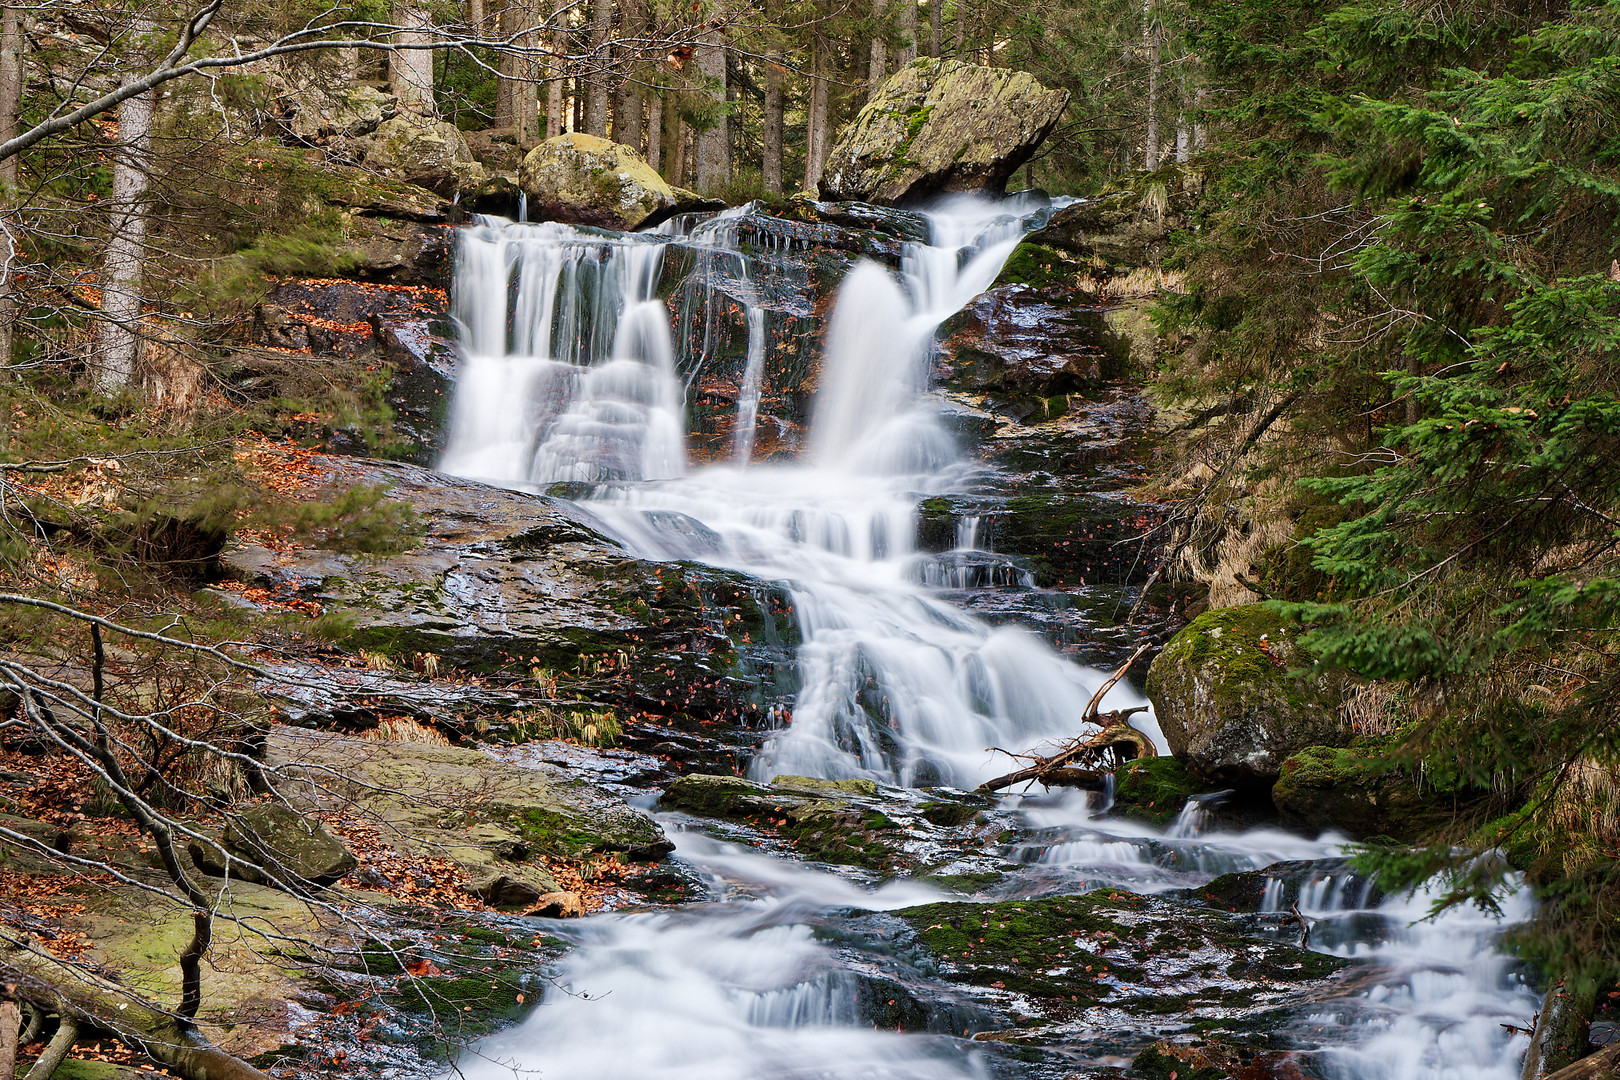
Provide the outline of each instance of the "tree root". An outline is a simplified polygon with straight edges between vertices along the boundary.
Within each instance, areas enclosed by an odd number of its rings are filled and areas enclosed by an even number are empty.
[[[64,1026],[89,1026],[108,1032],[186,1080],[270,1080],[265,1073],[209,1044],[189,1021],[146,1000],[84,967],[61,959],[16,940],[0,939],[0,981],[15,984],[14,995],[60,1015]]]
[[[1014,754],[1008,756],[1030,760],[1031,765],[982,784],[978,790],[986,792],[998,791],[1025,782],[1040,782],[1044,787],[1067,786],[1096,790],[1105,789],[1111,771],[1128,759],[1158,756],[1150,738],[1128,725],[1129,717],[1147,709],[1142,707],[1099,714],[1097,710],[1109,690],[1113,688],[1148,647],[1144,644],[1095,692],[1082,717],[1082,722],[1100,727],[1098,732],[1077,737],[1050,756]]]

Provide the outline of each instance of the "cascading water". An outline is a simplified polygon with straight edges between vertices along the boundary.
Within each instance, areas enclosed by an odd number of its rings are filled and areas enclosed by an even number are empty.
[[[642,557],[698,559],[788,584],[800,626],[799,692],[789,721],[774,733],[751,767],[758,779],[790,774],[969,787],[1004,767],[984,751],[1068,737],[1102,675],[1065,661],[1028,632],[973,620],[934,590],[1005,572],[977,566],[978,522],[962,518],[952,562],[924,561],[915,548],[921,497],[969,489],[974,475],[924,394],[935,328],[992,282],[1023,231],[1019,217],[985,202],[965,202],[932,214],[933,244],[906,244],[900,275],[864,261],[846,275],[826,332],[816,401],[803,453],[795,460],[756,460],[768,341],[781,340],[755,290],[755,270],[735,242],[744,210],[635,237],[557,226],[486,222],[464,230],[455,302],[465,355],[444,469],[516,487],[583,481],[591,513]],[[680,858],[711,881],[715,904],[663,913],[605,916],[556,928],[574,945],[542,1007],[516,1029],[484,1041],[457,1066],[473,1079],[522,1073],[613,1078],[960,1080],[989,1076],[973,1044],[957,1038],[874,1032],[856,1002],[866,961],[823,943],[815,930],[849,907],[877,910],[938,898],[923,886],[896,884],[874,893],[834,876],[698,837],[666,819]],[[1300,908],[1316,925],[1312,946],[1373,963],[1367,992],[1301,1016],[1298,1040],[1326,1080],[1509,1080],[1524,1044],[1500,1025],[1525,1022],[1535,1003],[1495,945],[1500,923],[1464,914],[1416,925],[1425,897],[1380,899],[1339,880],[1305,886]],[[1210,832],[1203,805],[1192,805],[1168,832],[1098,815],[1081,798],[1017,801],[1034,839],[1015,852],[1021,897],[1105,887],[1155,895],[1281,862],[1338,857],[1340,839],[1309,840],[1280,831]],[[713,319],[712,292],[722,287],[747,324],[746,360],[737,383],[734,425],[717,464],[688,468],[682,413],[713,346],[707,322],[690,356],[673,349],[669,322]],[[671,244],[688,248],[696,266],[665,305],[659,273]],[[1109,705],[1142,703],[1122,686]],[[1509,912],[1522,917],[1528,901],[1515,894]]]

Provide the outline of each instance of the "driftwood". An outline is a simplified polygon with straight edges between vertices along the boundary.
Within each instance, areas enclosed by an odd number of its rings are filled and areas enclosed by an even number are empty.
[[[1082,723],[1098,726],[1100,731],[1077,737],[1050,756],[1014,754],[1008,756],[1030,760],[1030,765],[980,785],[979,791],[996,792],[1023,782],[1040,782],[1044,787],[1067,786],[1096,790],[1104,789],[1113,768],[1132,758],[1158,756],[1151,740],[1128,724],[1129,717],[1147,709],[1142,707],[1099,714],[1099,704],[1149,646],[1144,643],[1094,694],[1082,714]]]
[[[0,982],[12,984],[12,994],[62,1016],[64,1022],[109,1032],[185,1080],[271,1080],[265,1073],[212,1045],[197,1032],[192,1022],[148,1001],[128,989],[98,975],[87,968],[64,961],[48,953],[19,942],[0,938]]]

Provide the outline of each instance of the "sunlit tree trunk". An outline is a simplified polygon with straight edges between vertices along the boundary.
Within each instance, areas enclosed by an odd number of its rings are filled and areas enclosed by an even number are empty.
[[[140,343],[138,328],[142,308],[141,289],[146,229],[145,203],[149,185],[149,164],[154,103],[152,90],[125,100],[118,108],[119,149],[115,152],[109,201],[114,219],[103,259],[101,317],[95,328],[91,361],[92,378],[99,389],[112,395],[127,386],[134,378]],[[125,75],[126,84],[137,76]]]
[[[426,114],[434,113],[433,88],[433,52],[429,49],[408,47],[430,44],[431,35],[414,29],[410,32],[396,34],[394,40],[404,48],[389,50],[388,66],[390,90],[407,109]],[[432,25],[429,11],[417,3],[396,3],[393,9],[393,19],[397,25],[424,30]]]
[[[713,99],[714,105],[709,124],[697,136],[696,184],[699,190],[707,194],[730,179],[730,144],[727,120],[727,67],[724,40],[718,30],[709,30],[701,38],[696,55],[699,70],[705,80],[704,91]]]

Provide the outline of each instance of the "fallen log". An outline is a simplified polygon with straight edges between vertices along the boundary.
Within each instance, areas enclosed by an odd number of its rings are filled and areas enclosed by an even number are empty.
[[[1543,1080],[1620,1080],[1620,1044],[1614,1044],[1547,1075]]]
[[[980,784],[979,791],[994,792],[1025,782],[1038,782],[1045,786],[1072,786],[1095,790],[1104,790],[1111,770],[1099,766],[1143,756],[1157,756],[1157,750],[1147,736],[1130,726],[1129,717],[1147,710],[1145,706],[1099,714],[1098,710],[1104,697],[1125,675],[1133,664],[1149,646],[1144,643],[1094,693],[1082,715],[1082,722],[1100,727],[1098,732],[1077,737],[1050,756],[1008,754],[1030,760],[1031,765]],[[1091,768],[1070,767],[1078,760],[1090,764]]]
[[[80,965],[65,961],[19,940],[0,938],[0,982],[13,983],[15,996],[49,1010],[78,1025],[104,1030],[186,1080],[270,1080],[267,1074],[212,1045],[198,1033],[192,1023]]]

